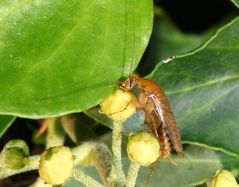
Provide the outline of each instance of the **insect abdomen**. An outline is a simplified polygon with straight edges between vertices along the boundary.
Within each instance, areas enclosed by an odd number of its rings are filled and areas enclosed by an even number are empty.
[[[159,137],[159,141],[161,152],[161,157],[165,159],[168,158],[170,158],[171,154],[171,145],[170,140],[168,136],[164,127],[162,126],[160,126],[157,130]]]

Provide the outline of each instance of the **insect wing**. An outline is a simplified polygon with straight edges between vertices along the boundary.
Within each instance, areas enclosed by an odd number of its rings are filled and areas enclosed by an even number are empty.
[[[148,96],[150,97],[148,98],[152,99],[153,103],[154,101],[155,106],[154,110],[155,112],[160,118],[163,124],[165,124],[164,115],[163,114],[163,110],[161,106],[161,104],[158,98],[153,94],[152,94]]]
[[[176,119],[171,111],[172,110],[166,111],[162,108],[162,104],[158,98],[155,94],[150,94],[149,97],[154,103],[155,105],[154,112],[157,114],[161,121],[163,126],[165,129],[172,143],[174,148],[179,155],[183,156],[183,149],[181,141],[180,133],[176,123]],[[163,103],[164,105],[166,104],[169,106],[165,106],[170,109],[170,107],[168,103]]]

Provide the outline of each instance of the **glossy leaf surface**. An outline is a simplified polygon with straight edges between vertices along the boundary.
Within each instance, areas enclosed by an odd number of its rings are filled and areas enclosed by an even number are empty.
[[[0,72],[0,113],[5,114],[14,114],[18,116],[33,118],[40,118],[52,116],[58,116],[63,114],[82,111],[96,105],[104,98],[114,90],[118,83],[119,79],[130,74],[136,67],[141,57],[148,42],[151,31],[152,23],[152,1],[109,1],[87,0],[83,1],[79,0],[59,0],[31,1],[17,0],[13,1],[3,0],[0,4],[0,61],[1,65]]]
[[[155,172],[151,182],[152,187],[156,186],[179,187],[184,187],[193,186],[204,183],[208,179],[215,174],[216,171],[220,169],[232,169],[232,167],[239,167],[239,157],[232,157],[222,153],[202,148],[195,146],[188,146],[185,151],[185,158],[180,158],[177,156],[173,157],[173,160],[179,165],[177,166],[173,165],[170,161],[160,160],[158,165],[158,169]],[[146,185],[145,184],[146,178],[150,171],[150,169],[142,168],[139,175],[138,182],[138,186],[142,187]]]
[[[177,118],[182,134],[182,138],[184,142],[188,142],[207,145],[229,152],[239,154],[239,143],[237,139],[239,135],[238,117],[239,107],[239,65],[238,61],[239,57],[239,17],[221,29],[204,45],[196,51],[178,57],[170,63],[166,64],[160,63],[153,73],[151,74],[150,78],[160,84],[165,90],[170,99],[171,104]]]

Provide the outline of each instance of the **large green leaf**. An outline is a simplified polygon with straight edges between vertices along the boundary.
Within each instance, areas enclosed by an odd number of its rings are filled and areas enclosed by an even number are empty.
[[[170,101],[177,118],[182,134],[182,138],[184,142],[190,142],[198,144],[202,144],[218,148],[228,152],[239,154],[239,141],[237,141],[239,134],[239,114],[239,60],[239,18],[237,18],[219,30],[207,43],[197,50],[191,53],[176,57],[176,59],[170,63],[166,64],[160,63],[150,77],[153,80],[161,84],[170,98]]]
[[[8,128],[9,128],[16,118],[15,116],[10,116],[0,115],[0,137],[5,133]]]
[[[211,150],[206,149],[194,146],[188,146],[185,151],[185,157],[183,158],[175,157],[171,158],[177,163],[177,166],[173,165],[170,161],[162,160],[159,161],[157,170],[155,172],[152,179],[151,184],[152,187],[156,186],[179,187],[185,187],[194,186],[197,184],[201,184],[214,175],[217,170],[222,169],[233,169],[238,168],[239,164],[239,158],[226,155],[219,152],[215,152]],[[145,185],[146,178],[150,171],[151,170],[145,168],[140,170],[140,172],[137,183],[139,187],[144,187]]]
[[[33,118],[37,118],[62,115],[67,113],[78,112],[89,108],[97,104],[105,97],[112,92],[118,81],[121,77],[129,75],[136,67],[143,53],[148,42],[151,31],[152,23],[152,1],[150,0],[139,2],[135,0],[131,1],[83,0],[48,0],[44,1],[6,0],[1,0],[0,5],[0,61],[1,65],[0,72],[0,113],[5,114],[14,114],[18,116]]]

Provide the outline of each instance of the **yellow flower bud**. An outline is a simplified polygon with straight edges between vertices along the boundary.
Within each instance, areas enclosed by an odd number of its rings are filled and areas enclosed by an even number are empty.
[[[160,155],[160,147],[157,139],[150,134],[145,132],[141,132],[130,136],[128,141],[127,148],[128,155],[131,160],[143,166],[147,166],[153,163],[157,160]]]
[[[105,100],[101,103],[100,102],[101,112],[105,114],[110,118],[115,121],[123,121],[130,117],[131,115],[135,113],[137,109],[135,105],[131,102],[134,99],[136,99],[135,95],[129,92],[126,92],[121,90],[117,90],[114,94],[111,95]]]
[[[22,151],[16,148],[9,148],[7,149],[6,149],[4,154],[2,158],[3,163],[6,168],[13,169],[17,170],[23,168],[28,162],[29,164],[29,158],[24,156],[22,152],[20,152]]]
[[[63,183],[67,181],[72,174],[73,168],[73,156],[71,152],[70,148],[62,146],[56,146],[48,149],[41,154],[40,162],[39,167],[39,173],[41,178],[47,183],[53,185],[58,185]]]
[[[234,177],[231,172],[230,172],[226,170],[220,170],[218,171],[217,171],[215,176],[207,183],[207,187],[237,187],[238,185]]]

